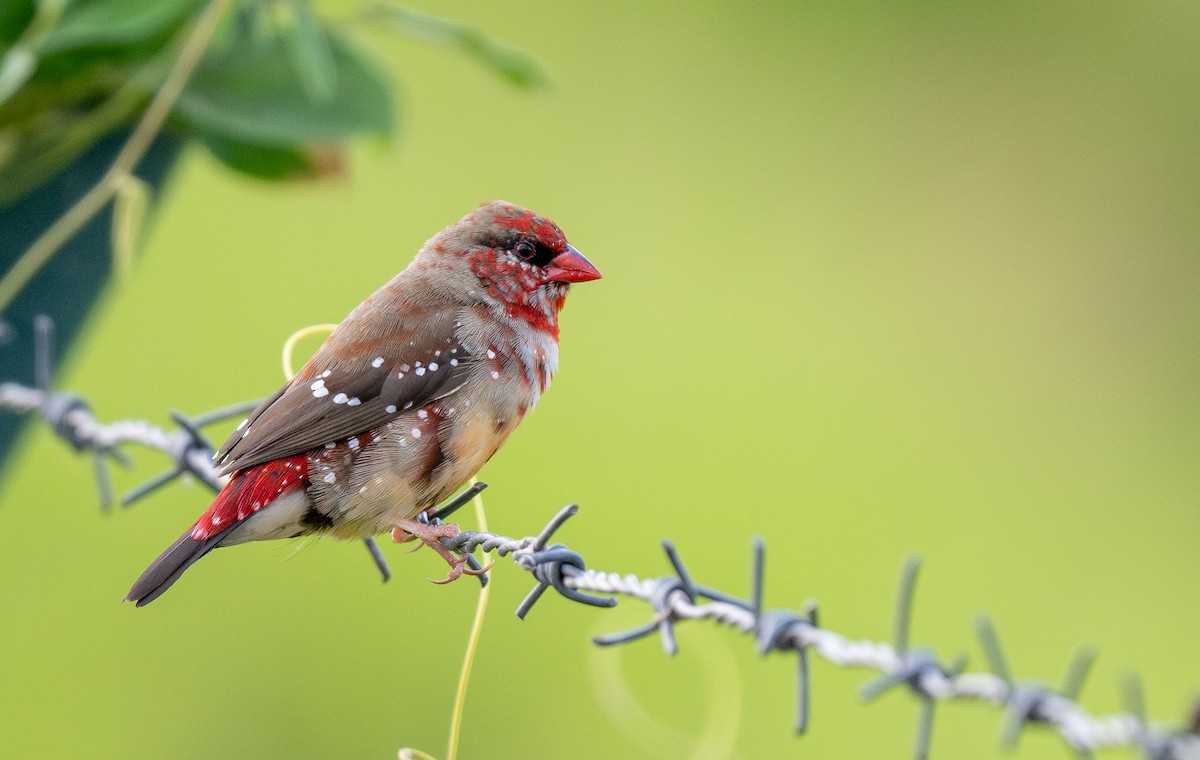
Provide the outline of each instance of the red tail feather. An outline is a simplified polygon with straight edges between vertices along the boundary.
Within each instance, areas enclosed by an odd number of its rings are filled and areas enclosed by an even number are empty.
[[[308,486],[308,455],[298,455],[292,457],[270,461],[236,473],[193,527],[191,537],[199,542],[217,534],[234,523],[241,522],[285,493]]]

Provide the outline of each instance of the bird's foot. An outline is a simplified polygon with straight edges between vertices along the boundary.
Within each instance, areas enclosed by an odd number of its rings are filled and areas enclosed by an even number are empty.
[[[473,570],[466,566],[471,555],[455,553],[440,542],[441,538],[453,538],[462,532],[457,524],[427,524],[414,519],[404,518],[397,521],[392,531],[393,542],[400,543],[416,540],[430,547],[449,564],[450,570],[447,577],[441,580],[428,579],[435,584],[445,584],[453,581],[465,574],[475,576],[481,575],[490,568],[491,564],[479,570]]]

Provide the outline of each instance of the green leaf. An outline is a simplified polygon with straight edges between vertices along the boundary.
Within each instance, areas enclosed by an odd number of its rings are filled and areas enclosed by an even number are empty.
[[[336,66],[327,36],[307,0],[291,0],[293,22],[292,33],[287,39],[289,52],[306,91],[311,99],[319,103],[328,103],[332,97],[336,83]]]
[[[315,143],[336,142],[355,135],[368,134],[388,135],[393,127],[390,89],[386,78],[365,56],[338,36],[328,36],[336,78],[331,98],[325,103],[311,101],[300,76],[278,49],[255,40],[237,39],[229,49],[212,53],[200,66],[175,105],[174,114],[186,124],[201,133],[237,142],[284,148]]]
[[[31,0],[1,0],[0,5],[0,46],[10,45],[19,39],[21,35],[31,22],[35,14],[35,3]]]
[[[317,162],[317,154],[297,146],[273,147],[247,144],[213,135],[201,134],[200,139],[217,159],[236,171],[265,180],[286,180],[320,176],[323,172]]]
[[[201,4],[202,0],[80,0],[66,6],[58,22],[41,41],[37,53],[44,55],[74,48],[135,43],[161,36],[178,25]]]
[[[368,19],[379,19],[395,31],[410,37],[428,42],[451,45],[470,55],[516,86],[531,88],[545,84],[547,80],[545,74],[533,58],[522,52],[491,39],[477,29],[458,21],[436,17],[389,3],[384,3],[371,8],[365,14]]]

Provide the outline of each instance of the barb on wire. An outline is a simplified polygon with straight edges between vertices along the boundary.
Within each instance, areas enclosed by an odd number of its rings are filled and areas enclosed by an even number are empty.
[[[817,604],[813,599],[805,602],[802,614],[784,609],[763,610],[765,575],[765,541],[760,537],[755,537],[754,547],[751,595],[755,626],[754,633],[760,654],[765,655],[772,651],[785,651],[794,650],[797,654],[797,685],[795,731],[799,736],[807,731],[811,696],[810,677],[808,657],[808,646],[804,642],[805,631],[817,626]]]
[[[922,760],[928,756],[937,688],[941,683],[959,673],[966,666],[966,657],[960,655],[950,666],[943,666],[933,651],[926,648],[909,648],[909,639],[916,580],[921,558],[914,556],[908,559],[902,568],[895,613],[893,640],[893,649],[899,659],[897,667],[866,684],[861,691],[864,699],[871,700],[886,691],[904,684],[922,701],[914,744],[914,756]]]
[[[207,425],[246,414],[258,406],[258,401],[239,403],[192,417],[173,410],[171,416],[177,427],[169,431],[140,419],[103,423],[94,416],[87,401],[80,396],[50,389],[53,370],[53,321],[43,314],[34,319],[35,341],[34,363],[36,388],[13,382],[0,382],[0,412],[39,415],[56,434],[78,452],[87,452],[92,456],[102,509],[109,511],[113,502],[111,480],[108,470],[108,459],[127,467],[133,462],[120,447],[133,444],[165,453],[171,462],[171,468],[126,492],[121,499],[122,506],[128,506],[177,479],[190,475],[215,492],[220,490],[224,482],[213,463],[214,448],[201,431]],[[374,539],[363,539],[385,583],[391,577],[387,562]]]
[[[663,646],[668,655],[674,656],[679,649],[674,632],[674,624],[677,620],[671,602],[672,595],[680,592],[690,603],[695,604],[698,593],[677,552],[671,542],[664,540],[663,545],[668,557],[676,572],[676,577],[664,577],[655,581],[655,587],[649,601],[656,614],[655,620],[625,632],[597,637],[592,640],[598,645],[605,646],[627,643],[652,633],[657,629],[660,633]],[[581,556],[578,567],[583,568]]]
[[[995,627],[988,616],[981,615],[976,618],[977,634],[992,674],[1007,686],[1009,693],[1000,734],[1001,745],[1009,749],[1015,748],[1021,733],[1027,725],[1049,723],[1058,699],[1076,702],[1096,653],[1091,647],[1083,646],[1076,650],[1068,664],[1062,689],[1056,691],[1042,682],[1030,680],[1018,683],[1011,676]],[[1079,755],[1090,756],[1087,746],[1075,746],[1072,735],[1064,734],[1064,738]]]
[[[673,543],[662,544],[674,574],[651,579],[587,569],[582,555],[560,543],[547,547],[548,540],[579,509],[571,504],[554,516],[537,536],[513,538],[489,532],[469,531],[440,541],[450,550],[469,554],[477,549],[508,557],[535,578],[537,584],[516,610],[523,619],[546,590],[552,588],[568,599],[596,606],[614,606],[616,594],[648,602],[654,618],[640,627],[594,639],[599,646],[629,643],[658,631],[665,651],[673,655],[679,650],[674,627],[682,621],[708,619],[754,637],[760,653],[793,652],[798,658],[796,731],[803,734],[809,723],[810,682],[807,656],[810,651],[835,666],[865,668],[879,674],[862,688],[863,699],[871,699],[889,689],[904,688],[922,703],[913,755],[925,758],[929,752],[934,705],[945,700],[974,700],[994,705],[1005,711],[1001,742],[1012,747],[1025,726],[1039,723],[1057,732],[1072,750],[1085,757],[1098,750],[1116,747],[1139,748],[1149,760],[1200,760],[1200,703],[1196,704],[1185,728],[1170,731],[1146,720],[1140,682],[1132,677],[1126,687],[1127,712],[1111,715],[1092,715],[1076,700],[1095,655],[1089,647],[1078,650],[1069,664],[1060,691],[1033,681],[1014,681],[990,619],[978,618],[976,625],[991,672],[965,672],[966,658],[961,655],[946,665],[931,649],[909,645],[918,558],[910,558],[903,566],[896,605],[893,637],[890,643],[851,639],[819,624],[816,602],[806,602],[801,610],[764,609],[765,543],[755,539],[749,601],[696,583]]]

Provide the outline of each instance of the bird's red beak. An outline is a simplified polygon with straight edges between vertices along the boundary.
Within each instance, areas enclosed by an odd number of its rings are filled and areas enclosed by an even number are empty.
[[[545,268],[545,277],[546,281],[573,283],[590,281],[601,279],[602,275],[581,253],[572,246],[568,245],[566,251],[553,258]]]

